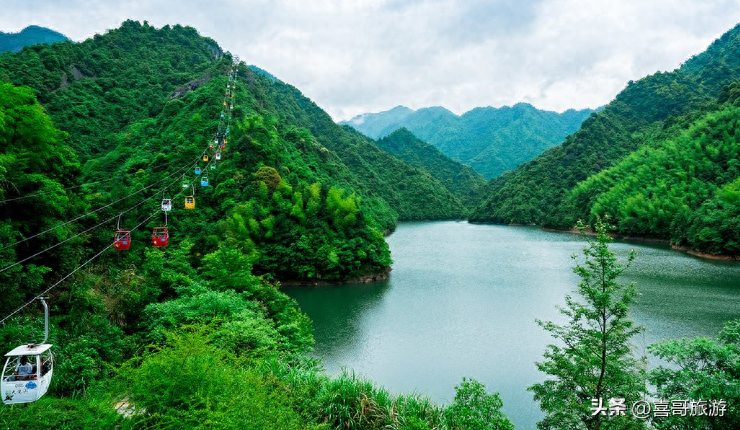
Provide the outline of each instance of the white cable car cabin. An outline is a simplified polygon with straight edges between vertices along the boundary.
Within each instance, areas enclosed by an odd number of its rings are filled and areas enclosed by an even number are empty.
[[[172,199],[163,199],[161,205],[161,210],[167,212],[172,210]]]
[[[47,391],[52,378],[53,370],[53,356],[50,349],[53,345],[45,343],[48,337],[48,307],[44,299],[40,298],[45,310],[45,336],[42,344],[34,344],[22,345],[5,354],[7,358],[3,370],[0,386],[4,404],[17,404],[34,402],[43,396]]]

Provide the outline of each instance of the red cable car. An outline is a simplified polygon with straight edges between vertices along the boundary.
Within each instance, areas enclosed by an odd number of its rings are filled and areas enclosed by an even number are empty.
[[[167,227],[157,227],[153,229],[152,238],[152,243],[154,247],[165,247],[168,245],[169,237]]]
[[[117,230],[114,236],[114,247],[117,251],[121,251],[128,250],[130,246],[131,242],[130,237],[130,231]]]

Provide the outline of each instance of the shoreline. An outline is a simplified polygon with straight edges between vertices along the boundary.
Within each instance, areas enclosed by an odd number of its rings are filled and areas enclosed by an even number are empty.
[[[353,278],[338,280],[279,280],[280,286],[296,286],[300,287],[304,286],[306,287],[327,286],[349,284],[360,284],[376,282],[387,280],[391,271],[394,270],[389,266],[379,272],[373,273]]]
[[[650,237],[640,236],[621,235],[614,233],[609,234],[609,236],[615,239],[623,240],[632,242],[651,243],[666,245],[674,250],[683,252],[696,257],[712,260],[735,262],[740,262],[740,257],[736,257],[728,255],[706,253],[683,246],[671,244],[670,240]],[[582,233],[575,229],[565,230],[559,230],[550,228],[540,227],[541,230],[548,232],[561,233],[580,234]],[[583,233],[589,236],[595,236],[595,232],[587,231]],[[508,224],[508,226],[518,226],[514,224]]]

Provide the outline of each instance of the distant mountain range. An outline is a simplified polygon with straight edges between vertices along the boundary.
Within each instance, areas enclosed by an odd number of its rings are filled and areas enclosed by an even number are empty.
[[[562,113],[540,110],[529,104],[520,103],[510,107],[493,108],[489,107],[476,108],[459,116],[442,107],[432,107],[413,110],[401,105],[384,112],[363,114],[339,123],[349,125],[367,136],[377,139],[388,135],[403,126],[420,138],[432,144],[449,157],[471,167],[488,179],[498,176],[505,171],[513,169],[563,141],[566,136],[576,131],[584,120],[595,111],[590,109],[566,111]]]
[[[0,54],[8,51],[15,52],[19,52],[26,46],[38,44],[49,44],[71,40],[59,32],[43,27],[33,25],[25,28],[20,33],[5,33],[0,30]]]

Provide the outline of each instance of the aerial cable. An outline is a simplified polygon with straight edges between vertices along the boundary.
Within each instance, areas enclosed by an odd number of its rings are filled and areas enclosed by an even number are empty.
[[[1,320],[0,321],[0,325],[2,323],[16,314],[26,307],[32,304],[41,297],[44,296],[51,290],[82,268],[105,252],[105,251],[113,246],[112,242],[104,248],[98,253],[66,275],[58,281],[23,305],[12,312]]]
[[[69,273],[46,289],[2,319],[0,325],[26,307],[32,304],[41,297],[45,296],[49,292],[68,278],[104,253],[106,251],[113,246],[113,242],[103,248],[98,253],[74,269]],[[154,217],[158,211],[155,212],[129,231],[134,231]]]
[[[85,183],[78,185],[68,187],[55,190],[44,191],[26,195],[0,200],[0,204],[20,200],[46,195],[68,190],[80,188],[89,185],[93,185],[108,182],[128,176],[128,174],[124,174],[111,178],[103,180]],[[168,165],[168,163],[164,163],[157,166],[152,167],[148,167],[149,170],[152,170]]]
[[[120,230],[121,218],[124,214],[133,210],[155,197],[154,195],[141,201],[135,205],[121,212],[117,215],[115,215],[100,223],[68,238],[64,240],[48,247],[43,250],[5,267],[0,269],[0,273],[25,262],[40,255],[65,243],[66,243],[75,238],[90,231],[94,230],[108,223],[117,218],[118,218],[117,226],[117,230]],[[172,187],[171,183],[167,188]]]
[[[110,248],[113,247],[113,242],[103,248],[97,253],[89,259],[74,269],[62,278],[21,306],[0,320],[0,325],[7,320],[48,293],[75,273],[97,258]],[[199,162],[200,157],[195,163],[191,163],[160,180],[142,189],[112,203],[107,205],[55,227],[11,244],[0,247],[0,250],[13,246],[54,230],[86,216],[99,211],[133,195],[146,190],[184,170]],[[92,228],[55,245],[41,252],[44,252],[88,231],[96,228],[116,218],[116,215]],[[133,232],[143,225],[156,215],[160,211],[157,210],[129,231]],[[120,224],[120,216],[124,213],[135,208],[154,196],[151,196],[124,212],[118,214]],[[181,190],[173,199],[182,194],[184,190]],[[206,166],[207,167],[214,161],[212,158]],[[174,184],[174,182],[165,188],[165,190]],[[193,192],[195,192],[196,187],[193,185]],[[10,267],[0,270],[2,272]],[[19,261],[13,265],[20,264]],[[79,187],[87,184],[83,184],[76,187]],[[165,218],[167,216],[165,211]],[[107,181],[98,181],[105,182]],[[5,201],[0,202],[4,203]]]
[[[13,243],[2,246],[0,250],[6,249],[6,248],[20,244],[29,240],[50,232],[100,211],[126,199],[136,194],[140,193],[149,189],[171,177],[176,174],[177,174],[196,163],[192,163],[180,169],[174,173],[167,176],[158,181],[115,201],[72,219],[56,226],[48,229],[41,232],[17,241]]]

